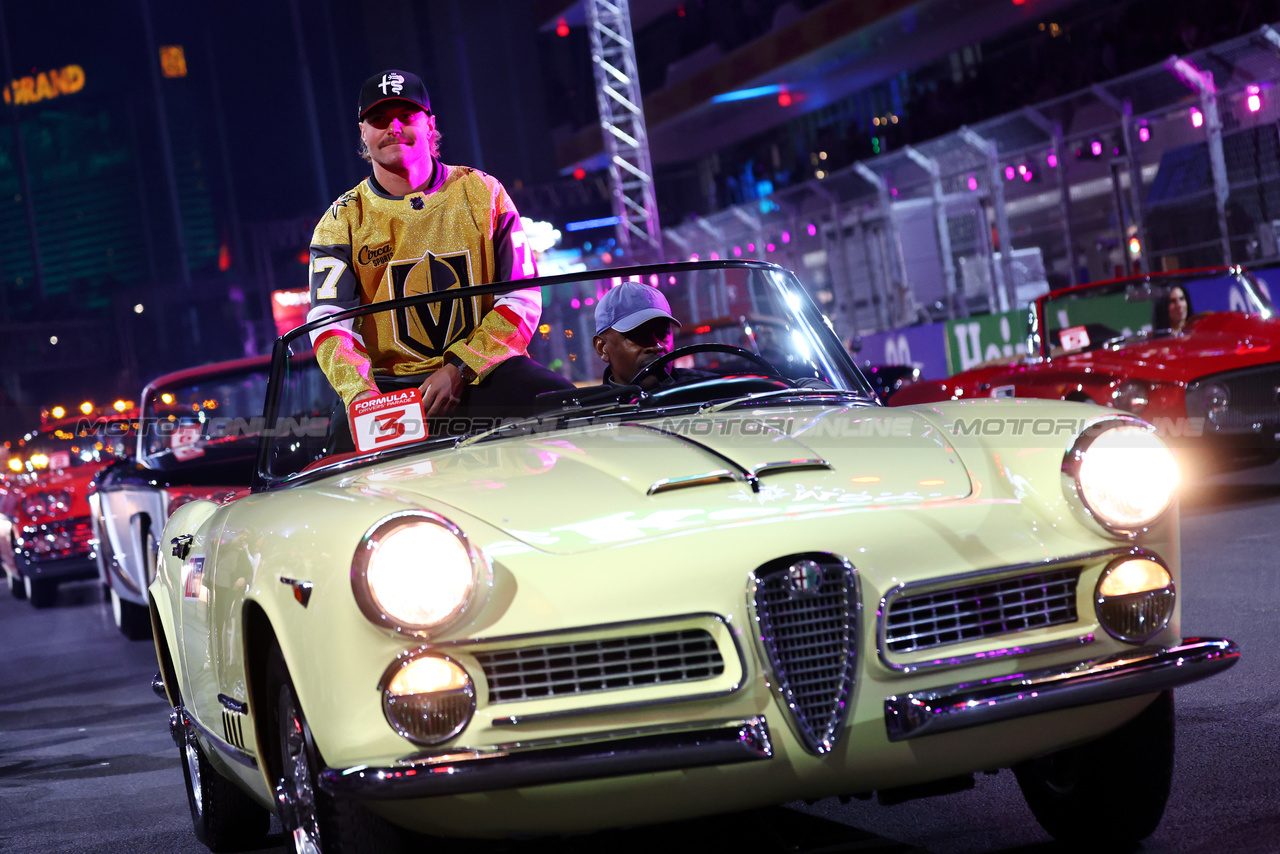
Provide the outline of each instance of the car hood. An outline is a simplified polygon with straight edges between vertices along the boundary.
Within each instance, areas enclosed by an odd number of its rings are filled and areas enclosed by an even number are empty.
[[[1222,318],[1211,316],[1198,323],[1188,333],[1129,342],[1116,349],[1097,350],[1053,359],[1047,364],[1060,369],[1077,369],[1166,382],[1185,383],[1197,378],[1250,365],[1280,361],[1280,322],[1254,317],[1231,317],[1225,312]]]
[[[966,498],[972,490],[968,472],[946,437],[928,420],[908,411],[863,407],[803,407],[637,420],[485,442],[366,469],[341,481],[348,488],[393,495],[409,502],[451,506],[494,526],[523,543],[556,553],[572,553],[629,541],[681,534],[710,527],[739,525],[773,517],[952,501]]]

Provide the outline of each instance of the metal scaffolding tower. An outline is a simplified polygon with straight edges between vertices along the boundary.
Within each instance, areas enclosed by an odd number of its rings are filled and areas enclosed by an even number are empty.
[[[634,263],[663,261],[661,234],[655,197],[647,134],[641,100],[628,0],[585,0],[598,106],[605,147],[609,160],[613,210],[618,219],[616,230],[619,246]]]

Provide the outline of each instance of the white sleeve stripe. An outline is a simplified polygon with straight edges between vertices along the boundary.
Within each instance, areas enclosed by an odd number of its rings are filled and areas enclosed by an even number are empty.
[[[349,319],[335,323],[323,328],[311,331],[310,336],[313,348],[318,336],[328,332],[340,329],[349,334],[356,344],[361,348],[365,346],[362,337],[354,329],[353,320]],[[340,306],[328,305],[319,305],[311,307],[305,321],[310,322],[335,315],[348,309]]]

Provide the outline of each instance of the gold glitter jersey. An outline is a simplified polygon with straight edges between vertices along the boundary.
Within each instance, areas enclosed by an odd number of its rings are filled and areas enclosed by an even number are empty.
[[[426,189],[403,197],[389,195],[370,177],[338,198],[315,226],[310,248],[310,321],[360,305],[467,286],[537,276],[536,267],[513,202],[497,179],[471,168],[437,163],[434,178]],[[525,353],[541,312],[540,290],[535,287],[497,296],[482,296],[370,315],[311,333],[318,362],[347,405],[363,390],[378,391],[374,376],[427,374],[450,362],[458,366],[467,382],[477,382],[505,358]]]

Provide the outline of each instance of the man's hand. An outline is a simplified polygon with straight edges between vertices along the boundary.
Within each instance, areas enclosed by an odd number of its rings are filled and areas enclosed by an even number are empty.
[[[460,397],[464,384],[462,374],[454,364],[448,363],[428,376],[420,388],[423,406],[427,417],[447,415],[453,411],[460,401]]]

